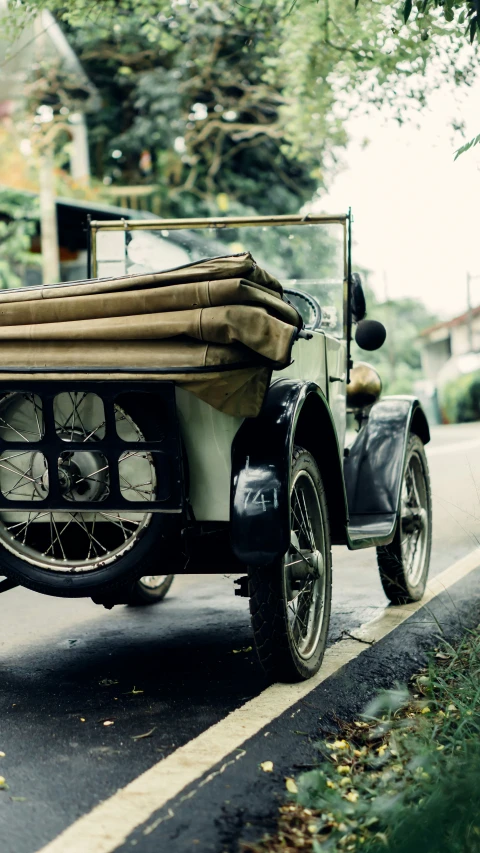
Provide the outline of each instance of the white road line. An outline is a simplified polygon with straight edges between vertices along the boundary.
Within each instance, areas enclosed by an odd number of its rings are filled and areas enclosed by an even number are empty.
[[[459,442],[437,446],[434,445],[431,449],[427,444],[426,450],[427,454],[427,458],[434,456],[450,453],[459,453],[480,448],[480,439],[473,439],[471,440]]]
[[[354,638],[338,642],[327,650],[321,670],[317,675],[308,681],[292,685],[277,684],[273,685],[155,765],[74,823],[37,853],[111,853],[122,844],[133,830],[146,821],[152,814],[227,756],[313,690],[329,677],[365,651]],[[423,601],[400,607],[388,607],[377,617],[356,632],[358,638],[368,642],[379,641],[434,598],[480,566],[480,547],[468,554],[429,582]]]

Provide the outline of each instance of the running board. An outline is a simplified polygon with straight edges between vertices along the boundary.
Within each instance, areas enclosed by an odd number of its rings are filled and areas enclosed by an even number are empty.
[[[389,545],[395,534],[397,519],[396,513],[376,513],[374,514],[356,514],[351,516],[349,522],[347,529],[347,543],[350,550],[356,550],[374,546]]]

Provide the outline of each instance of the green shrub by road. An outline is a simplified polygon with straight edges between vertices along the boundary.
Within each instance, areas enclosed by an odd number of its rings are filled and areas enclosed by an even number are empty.
[[[444,418],[451,423],[455,423],[470,422],[480,420],[480,370],[457,377],[444,385],[439,394],[440,405]]]
[[[401,688],[381,694],[366,710],[361,720],[345,725],[336,738],[320,743],[321,760],[318,767],[293,779],[286,779],[287,790],[291,790],[290,801],[280,809],[279,832],[255,845],[243,845],[244,853],[291,853],[300,849],[321,853],[325,851],[367,851],[371,853],[480,853],[480,629],[467,635],[458,647],[445,646],[433,656],[427,668],[413,679],[409,690]]]

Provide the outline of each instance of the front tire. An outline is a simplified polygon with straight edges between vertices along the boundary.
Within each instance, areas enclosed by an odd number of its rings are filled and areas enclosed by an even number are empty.
[[[408,442],[402,484],[401,508],[395,536],[391,544],[377,548],[377,558],[381,582],[387,598],[396,606],[420,600],[423,596],[428,576],[432,541],[432,518],[429,470],[423,443],[418,436],[412,434]]]
[[[295,447],[292,459],[291,482],[291,545],[286,555],[271,566],[249,568],[250,611],[255,644],[260,663],[272,681],[295,682],[310,678],[319,670],[325,651],[331,607],[332,572],[331,547],[327,503],[319,469],[312,455],[301,447]]]

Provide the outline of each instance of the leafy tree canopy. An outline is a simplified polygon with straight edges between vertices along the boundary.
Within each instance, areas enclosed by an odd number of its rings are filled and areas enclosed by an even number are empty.
[[[476,65],[473,50],[464,46],[465,22],[475,20],[474,6],[449,0],[419,0],[413,8],[409,0],[399,7],[377,0],[362,0],[356,5],[338,0],[249,0],[245,3],[232,0],[75,0],[10,0],[8,20],[13,29],[43,9],[51,11],[67,30],[69,39],[102,97],[102,110],[89,116],[94,172],[104,183],[156,185],[160,198],[157,211],[167,215],[247,211],[294,212],[323,184],[325,175],[334,171],[340,149],[346,143],[345,119],[355,108],[388,105],[393,116],[402,122],[408,105],[423,108],[429,93],[445,77],[457,84],[470,82]]]

